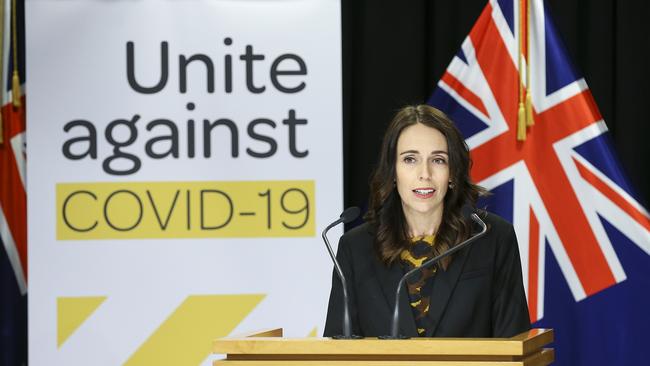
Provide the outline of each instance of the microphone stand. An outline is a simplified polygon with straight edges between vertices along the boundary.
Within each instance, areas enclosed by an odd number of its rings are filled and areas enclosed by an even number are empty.
[[[334,339],[351,339],[362,338],[358,336],[352,335],[352,330],[349,309],[349,299],[347,289],[347,282],[333,250],[326,235],[329,230],[341,223],[347,223],[353,221],[359,216],[360,212],[359,207],[350,207],[343,212],[340,216],[340,218],[329,225],[323,230],[322,235],[323,240],[325,243],[329,254],[334,264],[335,269],[341,282],[343,291],[344,310],[343,315],[343,335],[331,337]]]

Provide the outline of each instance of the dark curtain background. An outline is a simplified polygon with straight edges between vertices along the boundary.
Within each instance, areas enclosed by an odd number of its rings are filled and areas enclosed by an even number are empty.
[[[362,206],[367,202],[369,174],[375,165],[383,131],[396,110],[407,103],[423,103],[428,99],[436,84],[486,4],[487,0],[342,0],[343,62],[344,178],[345,206]],[[647,208],[650,196],[650,120],[646,112],[650,101],[650,32],[647,24],[650,17],[650,1],[585,0],[552,0],[547,3],[573,63],[586,79],[610,131],[614,146],[623,167],[642,204]]]

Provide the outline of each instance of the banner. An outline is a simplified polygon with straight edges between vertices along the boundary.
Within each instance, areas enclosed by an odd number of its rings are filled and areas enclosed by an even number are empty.
[[[273,1],[151,1],[27,0],[26,8],[29,105],[27,111],[27,178],[29,258],[29,359],[31,365],[186,365],[211,364],[211,340],[227,334],[283,326],[286,335],[303,337],[322,333],[332,267],[318,232],[342,211],[342,174],[340,1],[331,0]]]

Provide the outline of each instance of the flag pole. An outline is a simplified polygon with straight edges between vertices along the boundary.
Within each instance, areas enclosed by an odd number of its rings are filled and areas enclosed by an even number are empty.
[[[526,141],[526,124],[524,98],[523,75],[524,70],[523,65],[524,32],[524,18],[522,9],[525,2],[525,0],[519,0],[518,25],[519,31],[518,54],[519,89],[517,123],[517,141]]]
[[[21,97],[20,82],[18,64],[18,46],[17,33],[18,29],[17,22],[17,11],[16,0],[12,0],[11,15],[12,19],[11,20],[12,48],[13,58],[12,93],[12,99],[14,108],[19,108],[21,105]]]
[[[530,56],[531,42],[530,38],[531,20],[531,0],[527,0],[526,14],[527,18],[526,25],[526,88],[526,102],[525,106],[526,114],[526,126],[530,127],[534,125],[534,121],[532,103],[532,98],[531,91],[532,89],[530,81]]]
[[[4,80],[5,72],[4,66],[5,64],[4,59],[5,21],[5,0],[0,0],[0,145],[4,143],[4,139],[3,120],[2,116],[1,109],[4,104],[5,86]]]

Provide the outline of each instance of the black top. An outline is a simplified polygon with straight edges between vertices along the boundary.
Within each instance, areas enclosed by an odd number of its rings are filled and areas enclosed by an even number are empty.
[[[529,314],[522,279],[518,245],[512,225],[496,215],[483,212],[481,216],[489,227],[488,233],[470,246],[458,252],[446,270],[438,270],[433,286],[428,317],[430,327],[426,331],[426,337],[510,337],[530,329]],[[350,315],[354,334],[368,337],[389,335],[396,287],[404,272],[399,264],[387,267],[379,260],[374,247],[374,228],[367,223],[351,230],[341,237],[337,257],[348,282],[350,302]],[[342,316],[343,310],[341,282],[334,273],[324,336],[342,335]],[[403,289],[400,300],[400,333],[410,337],[418,336],[407,292]]]

